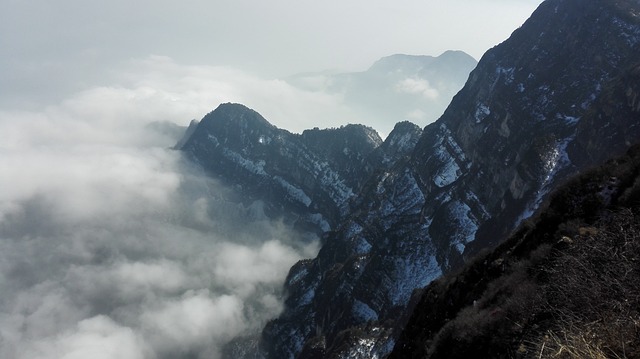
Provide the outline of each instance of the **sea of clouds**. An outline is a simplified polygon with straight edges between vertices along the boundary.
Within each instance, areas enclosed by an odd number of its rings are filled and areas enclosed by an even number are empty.
[[[265,109],[273,116],[295,120],[287,124],[309,127],[302,120],[311,107],[331,105],[334,99],[297,92],[282,82],[261,80],[230,68],[179,66],[166,57],[154,57],[133,61],[109,86],[94,86],[68,96],[59,103],[32,110],[0,109],[0,357],[5,358],[218,358],[222,347],[234,337],[259,332],[265,322],[282,311],[282,285],[290,267],[298,260],[316,255],[318,242],[295,232],[279,221],[267,219],[258,204],[239,205],[228,200],[234,193],[205,176],[171,147],[177,139],[148,124],[158,121],[173,121],[185,126],[191,118],[200,118],[219,103],[229,101],[244,102],[258,110]],[[276,105],[275,98],[295,103],[287,108]]]

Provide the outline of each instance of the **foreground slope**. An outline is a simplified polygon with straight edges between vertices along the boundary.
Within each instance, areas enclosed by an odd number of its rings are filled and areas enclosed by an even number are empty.
[[[457,273],[436,280],[421,292],[421,297],[390,358],[545,358],[549,357],[579,358],[640,357],[640,341],[637,335],[640,325],[640,148],[635,147],[626,155],[573,179],[556,191],[539,215],[523,224],[519,231],[491,252],[480,256]]]

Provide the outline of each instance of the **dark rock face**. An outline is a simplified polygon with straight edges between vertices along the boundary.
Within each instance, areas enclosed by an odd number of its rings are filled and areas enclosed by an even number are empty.
[[[274,218],[282,217],[299,228],[320,234],[334,228],[350,210],[350,203],[363,185],[365,181],[382,162],[388,166],[411,151],[420,134],[417,126],[407,123],[402,126],[385,145],[374,129],[360,125],[349,125],[334,129],[318,129],[308,130],[299,135],[274,127],[255,111],[238,104],[223,104],[202,119],[193,132],[184,142],[181,149],[210,174],[237,188],[246,202],[263,201],[268,215]]]
[[[298,136],[273,127],[256,113],[240,105],[223,105],[204,118],[182,149],[209,172],[241,188],[246,201],[263,200],[272,216],[283,216],[300,227],[324,233],[322,249],[315,259],[298,262],[291,270],[285,284],[288,293],[283,314],[265,327],[261,344],[262,354],[269,358],[323,357],[330,358],[360,358],[383,357],[390,353],[412,305],[412,291],[459,267],[481,249],[497,245],[525,218],[530,216],[556,187],[569,176],[624,151],[628,145],[640,139],[640,31],[637,1],[591,0],[548,0],[505,42],[487,52],[440,119],[421,131],[410,123],[399,123],[384,142],[370,129],[358,125],[329,130],[309,130]]]

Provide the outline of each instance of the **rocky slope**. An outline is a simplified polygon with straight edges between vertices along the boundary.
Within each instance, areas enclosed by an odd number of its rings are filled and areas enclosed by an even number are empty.
[[[390,358],[571,358],[634,358],[640,356],[640,342],[637,335],[640,325],[640,217],[640,147],[636,146],[627,154],[579,176],[558,189],[536,217],[527,221],[515,234],[492,251],[480,256],[457,273],[448,275],[433,282],[422,291],[420,299]]]
[[[235,187],[242,196],[239,200],[249,204],[258,201],[264,204],[266,214],[273,218],[284,218],[286,222],[300,229],[318,234],[332,230],[350,211],[351,203],[368,177],[378,168],[391,165],[413,148],[420,134],[418,126],[407,123],[400,125],[384,143],[373,129],[360,125],[349,125],[332,129],[314,129],[305,131],[299,135],[274,127],[256,112],[240,104],[223,104],[202,119],[183,142],[181,149],[211,175]]]
[[[294,135],[269,125],[261,116],[239,105],[223,105],[204,119],[182,149],[211,173],[242,188],[247,201],[263,200],[273,215],[285,215],[292,223],[324,233],[323,246],[316,259],[299,262],[292,268],[286,282],[287,296],[285,312],[265,328],[260,346],[261,355],[271,358],[362,358],[383,357],[390,353],[405,321],[413,290],[463,265],[482,248],[494,246],[540,206],[550,192],[571,175],[622,152],[640,137],[640,120],[638,88],[640,49],[639,3],[632,1],[596,0],[547,0],[508,40],[487,52],[440,119],[420,132],[410,124],[399,124],[384,143],[369,129],[359,126]]]

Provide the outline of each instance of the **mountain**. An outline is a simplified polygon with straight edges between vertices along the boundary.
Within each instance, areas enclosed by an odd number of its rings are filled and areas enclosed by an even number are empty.
[[[211,175],[235,187],[242,196],[240,201],[250,204],[258,201],[264,204],[265,212],[270,218],[284,218],[286,222],[297,228],[320,235],[336,227],[351,210],[351,203],[368,177],[379,168],[392,165],[399,158],[408,154],[420,135],[419,127],[408,123],[399,124],[384,143],[378,134],[371,128],[360,125],[347,125],[339,128],[306,130],[301,134],[296,134],[274,127],[258,113],[240,104],[222,104],[198,123],[190,136],[184,140],[181,149],[193,160],[198,163]]]
[[[292,76],[285,80],[289,83],[304,90],[321,91],[336,95],[340,95],[344,104],[354,111],[370,125],[386,134],[391,131],[391,124],[403,120],[410,120],[423,126],[436,120],[444,111],[454,95],[462,88],[471,70],[476,66],[477,62],[473,57],[461,51],[446,51],[438,57],[397,54],[382,58],[376,62],[367,71],[348,73],[309,73]]]
[[[538,208],[568,178],[626,150],[640,138],[639,88],[640,64],[640,5],[635,1],[595,0],[546,0],[509,39],[487,52],[439,119],[421,131],[409,123],[399,123],[384,141],[365,126],[346,126],[340,129],[314,130],[297,136],[275,128],[255,112],[239,105],[224,104],[203,119],[182,149],[208,172],[240,188],[247,201],[263,201],[271,216],[285,216],[293,225],[322,234],[322,247],[316,258],[295,264],[284,283],[288,294],[283,314],[265,326],[259,347],[262,355],[271,358],[367,358],[388,356],[419,298],[411,294],[442,275],[456,271],[486,247],[495,247]]]
[[[422,291],[420,299],[390,358],[552,358],[564,353],[567,358],[635,358],[640,356],[638,309],[640,305],[640,162],[640,147],[636,146],[625,155],[589,171],[561,186],[537,215],[528,221],[512,236],[494,250],[480,256],[459,271],[438,279]]]
[[[640,53],[637,20],[623,4],[610,1],[565,1],[546,1],[511,38],[487,53],[439,120],[426,128],[411,157],[388,172],[375,177],[360,195],[361,205],[326,242],[315,260],[293,268],[287,285],[290,295],[285,313],[266,328],[264,333],[270,356],[292,357],[307,347],[323,343],[324,356],[352,356],[340,347],[349,336],[344,331],[352,327],[354,335],[368,342],[371,351],[361,357],[385,353],[390,346],[388,324],[403,314],[413,290],[458,267],[482,248],[495,245],[536,209],[551,190],[569,176],[624,150],[628,144],[637,141],[640,117],[634,106],[633,79]]]

